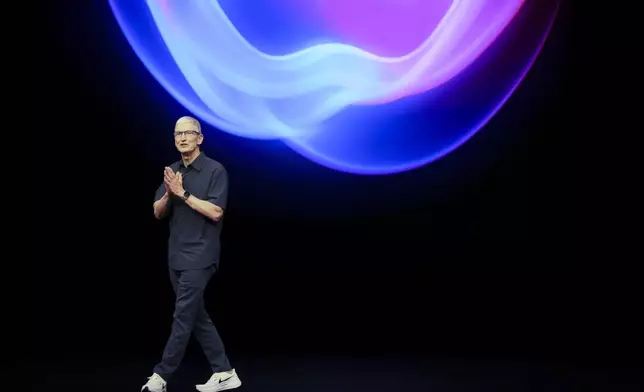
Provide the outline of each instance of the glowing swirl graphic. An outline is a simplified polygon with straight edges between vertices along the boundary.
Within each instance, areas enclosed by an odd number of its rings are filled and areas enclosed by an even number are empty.
[[[464,142],[484,124],[506,99],[530,66],[546,36],[556,10],[556,2],[551,1],[547,12],[536,13],[528,9],[521,25],[513,30],[507,27],[526,6],[525,0],[343,0],[311,1],[271,0],[226,1],[222,0],[111,0],[112,8],[128,40],[149,70],[178,101],[202,119],[221,130],[248,138],[282,140],[299,153],[323,165],[343,171],[366,174],[382,174],[411,169],[435,160]],[[263,6],[264,15],[282,13],[294,18],[318,18],[339,36],[331,42],[305,46],[285,54],[269,54],[252,44],[232,16],[244,8],[249,16]],[[506,32],[521,35],[524,49],[507,57],[492,82],[480,83],[481,75],[470,68]],[[405,26],[431,27],[422,38]],[[369,36],[382,31],[387,33],[372,41]],[[391,54],[405,47],[409,48],[403,53]]]

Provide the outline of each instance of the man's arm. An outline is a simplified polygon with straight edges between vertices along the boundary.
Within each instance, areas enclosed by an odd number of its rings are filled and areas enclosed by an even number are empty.
[[[191,195],[186,201],[187,205],[214,221],[219,221],[223,215],[224,211],[226,207],[228,190],[228,176],[226,171],[223,167],[219,167],[212,175],[210,182],[206,200],[201,200]]]
[[[188,206],[189,206],[198,212],[214,221],[219,221],[223,215],[223,209],[220,207],[208,201],[199,199],[191,194],[185,201]]]
[[[219,221],[223,215],[226,206],[228,189],[228,178],[227,173],[223,167],[215,171],[211,177],[206,201],[191,195],[185,200],[186,204],[196,211],[214,221]],[[166,179],[166,183],[172,193],[182,197],[184,192],[181,173],[178,173],[173,179],[171,176]]]
[[[168,216],[170,209],[169,194],[166,192],[159,200],[155,201],[153,205],[154,215],[157,219],[162,219]]]
[[[167,217],[170,211],[171,207],[169,196],[169,194],[166,188],[165,184],[161,184],[161,186],[157,190],[155,194],[155,201],[153,204],[153,209],[155,218],[160,219]]]

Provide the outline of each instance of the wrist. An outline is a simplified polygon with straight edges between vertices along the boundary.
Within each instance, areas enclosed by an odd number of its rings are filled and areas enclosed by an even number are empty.
[[[182,188],[183,189],[179,190],[178,196],[185,201],[190,197],[190,193],[186,191],[186,190]]]

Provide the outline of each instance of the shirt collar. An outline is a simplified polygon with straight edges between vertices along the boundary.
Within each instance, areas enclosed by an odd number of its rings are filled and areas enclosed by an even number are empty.
[[[191,166],[198,171],[200,171],[203,167],[205,156],[204,152],[200,152],[200,153],[194,161],[190,164],[187,166]],[[180,161],[179,165],[180,167],[184,166],[183,161]]]

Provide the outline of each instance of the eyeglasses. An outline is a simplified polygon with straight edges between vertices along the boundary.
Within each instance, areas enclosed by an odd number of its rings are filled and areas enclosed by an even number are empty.
[[[175,132],[174,135],[175,138],[180,138],[184,136],[196,136],[200,134],[200,132],[191,130],[189,131],[183,131]]]

